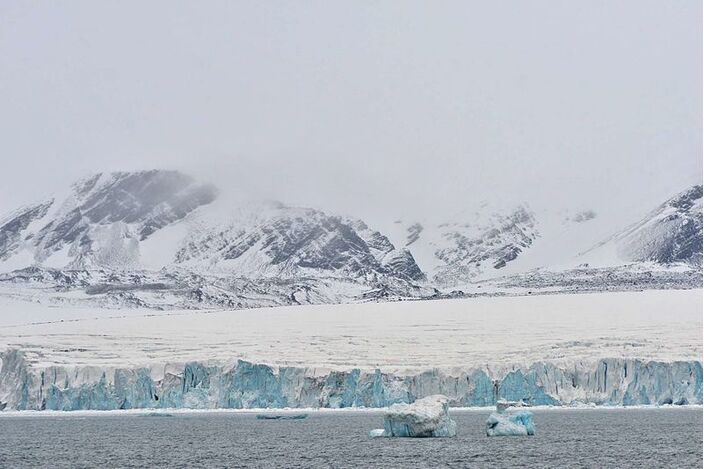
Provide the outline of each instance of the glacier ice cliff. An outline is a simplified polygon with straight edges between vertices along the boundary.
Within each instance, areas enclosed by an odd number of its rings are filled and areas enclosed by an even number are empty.
[[[491,414],[486,423],[486,432],[487,436],[526,436],[535,434],[535,427],[532,419],[533,415],[531,412],[523,410],[515,411],[516,410],[503,413],[496,412]]]
[[[0,353],[0,406],[7,409],[100,410],[144,408],[307,408],[386,407],[396,403],[410,403],[428,395],[442,394],[448,397],[450,406],[494,406],[497,399],[520,401],[533,405],[570,405],[579,403],[603,405],[621,405],[702,404],[702,364],[698,361],[659,362],[634,359],[604,359],[594,362],[573,362],[569,365],[541,362],[525,367],[515,367],[501,372],[478,368],[452,373],[437,369],[405,374],[368,370],[324,371],[301,367],[278,367],[238,360],[228,363],[165,363],[148,367],[105,367],[86,365],[62,365],[42,366],[28,362],[21,350],[11,349]]]
[[[456,437],[456,422],[450,418],[448,413],[449,399],[443,395],[432,395],[417,400],[411,404],[403,403],[396,403],[389,407],[384,414],[384,430],[377,429],[370,431],[369,437]]]

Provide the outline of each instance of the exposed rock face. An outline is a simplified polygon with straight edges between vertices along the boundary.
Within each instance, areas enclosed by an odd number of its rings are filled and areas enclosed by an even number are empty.
[[[217,195],[214,187],[197,183],[191,178],[175,171],[142,171],[144,172],[98,174],[75,183],[64,201],[50,200],[16,212],[0,225],[0,260],[6,260],[22,251],[29,253],[30,261],[12,268],[42,265],[71,270],[104,268],[115,270],[140,270],[140,243],[166,226],[182,221],[191,212],[212,202]],[[243,217],[216,215],[197,220],[196,230],[187,230],[164,265],[206,272],[218,271],[224,275],[252,278],[298,278],[334,276],[361,280],[366,283],[387,276],[411,282],[425,279],[409,251],[396,249],[386,237],[361,221],[330,215],[318,210],[289,207],[282,204],[269,204],[265,210],[255,207]]]
[[[66,200],[58,201],[50,200],[14,214],[0,226],[0,259],[6,260],[21,250],[27,251],[35,263],[43,263],[59,251],[66,251],[59,260],[53,261],[63,267],[81,268],[97,266],[122,268],[133,265],[138,256],[138,244],[159,229],[184,217],[195,209],[214,200],[216,192],[213,186],[198,184],[191,178],[175,171],[155,171],[100,173],[74,184]]]
[[[575,214],[571,217],[571,221],[575,222],[576,223],[583,223],[593,219],[596,217],[596,213],[592,210],[584,210],[586,211],[581,211]]]
[[[157,272],[133,270],[64,270],[30,267],[7,273],[0,273],[0,280],[6,289],[36,301],[102,308],[141,307],[155,309],[199,309],[218,308],[239,309],[293,305],[334,304],[374,300],[391,301],[396,299],[432,297],[435,293],[432,288],[416,285],[397,277],[383,276],[371,281],[328,277],[278,278],[274,277],[258,278],[236,277],[232,275],[199,273],[178,269],[164,269]],[[84,293],[72,299],[70,292],[77,291]]]
[[[702,186],[695,186],[666,202],[639,223],[603,242],[623,259],[599,269],[585,261],[584,268],[554,271],[547,268],[520,270],[520,259],[540,235],[537,216],[525,205],[505,211],[484,208],[474,213],[461,213],[450,222],[438,224],[396,221],[386,234],[369,227],[361,220],[333,215],[320,210],[292,207],[279,203],[238,209],[213,205],[216,189],[175,171],[100,173],[73,184],[66,196],[53,198],[18,210],[0,222],[0,280],[16,289],[30,287],[18,296],[42,295],[48,291],[67,293],[60,301],[115,307],[132,306],[164,308],[243,307],[461,296],[517,287],[535,290],[592,291],[655,288],[686,288],[701,287],[702,233]],[[594,212],[584,211],[567,219],[588,229]],[[685,270],[678,265],[667,270],[651,264],[689,263]],[[493,278],[493,283],[476,284],[482,279]],[[509,269],[509,278],[498,277]],[[90,295],[72,295],[77,290]]]
[[[485,370],[472,369],[452,374],[432,370],[412,375],[399,375],[373,370],[331,371],[322,375],[301,367],[277,367],[238,360],[231,364],[214,364],[197,362],[153,364],[149,367],[52,366],[40,367],[28,364],[21,351],[14,349],[0,353],[0,404],[10,409],[54,409],[58,410],[144,408],[181,408],[386,407],[396,403],[409,403],[434,394],[446,395],[450,406],[492,406],[496,404],[496,382],[498,386],[498,398],[526,402],[533,405],[563,405],[579,403],[618,405],[665,404],[702,404],[702,364],[698,361],[668,363],[636,360],[606,359],[593,363],[578,362],[560,367],[550,363],[537,363],[525,369],[516,369],[490,377]]]
[[[423,226],[419,223],[415,223],[407,228],[407,238],[406,247],[412,244],[418,240],[423,230]]]
[[[23,231],[26,230],[30,223],[35,220],[43,218],[53,203],[53,199],[46,202],[27,207],[16,212],[8,217],[0,223],[0,259],[4,260],[10,257],[21,244]]]
[[[343,276],[350,278],[372,278],[376,276],[391,276],[411,281],[425,279],[409,251],[396,249],[387,238],[377,231],[372,230],[363,222],[330,215],[318,210],[280,206],[244,219],[235,219],[224,224],[208,228],[190,238],[176,254],[176,263],[188,267],[198,268],[204,265],[250,278],[273,277]]]
[[[140,172],[119,172],[107,174],[98,174],[74,185],[75,205],[63,220],[57,220],[45,228],[47,233],[65,220],[75,218],[92,223],[105,224],[119,222],[129,225],[136,224],[139,239],[144,239],[155,231],[182,218],[197,207],[212,202],[217,195],[214,186],[196,184],[192,178],[176,171],[153,170]]]
[[[662,204],[637,223],[629,227],[596,246],[593,250],[599,249],[613,243],[620,258],[626,261],[637,262],[653,262],[664,264],[682,262],[697,266],[702,266],[702,237],[703,233],[702,210],[702,185],[696,185],[686,190]]]
[[[410,251],[406,249],[395,250],[388,252],[383,259],[383,265],[391,271],[399,275],[415,281],[425,280],[425,274],[420,269],[416,263]]]
[[[621,239],[620,244],[620,252],[626,259],[636,261],[654,261],[659,263],[684,262],[701,265],[702,261],[702,185],[693,187],[670,200],[657,209],[645,220],[627,231]]]
[[[455,223],[441,226],[444,243],[435,251],[435,255],[441,262],[433,278],[439,283],[453,285],[469,281],[488,267],[500,269],[518,257],[520,253],[531,245],[537,235],[536,222],[534,215],[527,207],[521,206],[506,215],[495,214],[486,224],[474,226],[468,224],[462,225]]]

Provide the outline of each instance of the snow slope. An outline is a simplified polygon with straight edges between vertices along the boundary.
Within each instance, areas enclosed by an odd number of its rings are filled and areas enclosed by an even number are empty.
[[[693,186],[670,198],[657,208],[644,207],[632,214],[600,214],[588,209],[552,211],[546,210],[534,211],[526,204],[515,207],[497,207],[484,203],[474,210],[468,210],[455,214],[451,220],[397,220],[384,228],[394,244],[408,249],[432,283],[438,286],[467,290],[473,282],[521,274],[540,269],[556,272],[588,267],[620,267],[630,264],[658,265],[685,264],[700,271],[702,259],[702,185]]]
[[[290,207],[280,203],[260,203],[236,208],[225,201],[215,203],[216,191],[213,187],[197,183],[189,177],[173,171],[141,171],[143,172],[99,174],[76,183],[61,200],[55,199],[13,213],[0,224],[0,269],[6,271],[36,266],[67,270],[82,270],[140,271],[174,267],[199,273],[215,273],[250,278],[293,278],[334,276],[371,283],[378,276],[388,276],[413,282],[425,279],[409,251],[395,248],[387,238],[361,221],[332,215],[314,209]]]
[[[697,185],[686,190],[668,200],[634,224],[615,234],[580,255],[586,261],[605,263],[604,259],[619,259],[630,262],[654,262],[663,264],[679,262],[702,266],[702,185]]]
[[[191,178],[175,171],[154,171],[100,173],[76,182],[67,193],[17,211],[0,222],[0,260],[5,271],[36,264],[59,268],[106,268],[119,269],[132,268],[139,265],[139,242],[165,226],[178,221],[197,208],[214,200],[217,194],[214,187],[197,183]]]
[[[482,278],[504,267],[529,250],[538,236],[538,220],[527,205],[498,209],[483,203],[480,208],[473,210],[466,210],[456,214],[449,220],[397,221],[387,229],[394,244],[406,247],[413,255],[420,267],[434,284],[450,287],[454,287],[468,283],[475,279]]]

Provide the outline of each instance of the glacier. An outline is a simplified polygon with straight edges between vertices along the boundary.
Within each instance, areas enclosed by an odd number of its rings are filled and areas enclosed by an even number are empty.
[[[486,432],[487,436],[526,436],[535,434],[535,427],[532,419],[533,415],[530,411],[520,410],[518,411],[507,411],[502,413],[496,412],[490,415],[486,422]]]
[[[277,366],[240,360],[213,363],[199,362],[153,364],[147,367],[124,367],[89,365],[44,365],[28,362],[23,350],[12,348],[0,353],[0,408],[19,410],[100,410],[156,408],[226,409],[271,408],[346,408],[355,407],[380,408],[399,403],[411,403],[426,396],[441,394],[447,396],[451,407],[484,407],[496,405],[497,400],[523,401],[531,405],[569,405],[584,404],[633,406],[637,405],[702,404],[702,365],[700,361],[680,361],[666,362],[611,358],[594,361],[574,361],[567,364],[536,362],[529,366],[505,367],[498,371],[475,367],[459,370],[432,369],[410,373],[397,373],[372,369],[327,370],[290,366]]]
[[[449,399],[443,395],[432,395],[417,400],[411,404],[403,403],[396,403],[389,407],[384,414],[384,429],[370,430],[369,437],[456,437],[456,422],[450,418],[448,413]]]

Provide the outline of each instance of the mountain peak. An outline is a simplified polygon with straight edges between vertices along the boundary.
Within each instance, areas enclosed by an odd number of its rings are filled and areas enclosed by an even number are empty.
[[[653,262],[661,264],[669,264],[682,262],[698,266],[702,266],[702,185],[694,185],[670,198],[637,222],[600,243],[585,253],[593,256],[599,252],[615,250],[618,260],[629,262]]]
[[[97,173],[73,183],[69,195],[62,200],[51,199],[33,206],[7,219],[0,228],[0,259],[6,260],[24,251],[23,259],[29,255],[34,262],[43,263],[51,258],[61,266],[93,264],[108,266],[121,254],[128,259],[134,259],[137,254],[134,250],[137,242],[145,239],[161,228],[181,219],[200,206],[212,202],[218,194],[212,185],[197,183],[193,178],[176,171],[151,170],[147,171]],[[106,257],[106,251],[113,253]]]
[[[587,264],[615,266],[639,262],[702,264],[702,185],[693,186],[664,202],[642,220],[620,231],[593,249],[599,255],[594,258],[578,256],[579,252],[618,227],[606,226],[610,231],[594,231],[596,213],[589,210],[538,215],[526,204],[498,209],[484,204],[483,209],[469,208],[444,221],[417,220],[393,222],[386,232],[378,231],[359,219],[332,214],[313,208],[289,206],[277,201],[235,202],[217,197],[216,189],[177,171],[151,170],[96,173],[71,184],[68,194],[21,208],[0,222],[0,270],[7,271],[36,266],[52,269],[131,274],[164,270],[252,282],[311,283],[305,288],[307,298],[314,296],[308,288],[315,283],[339,282],[348,289],[371,288],[372,296],[386,295],[390,290],[408,292],[430,287],[459,289],[483,279],[520,274],[536,268],[558,268]]]

